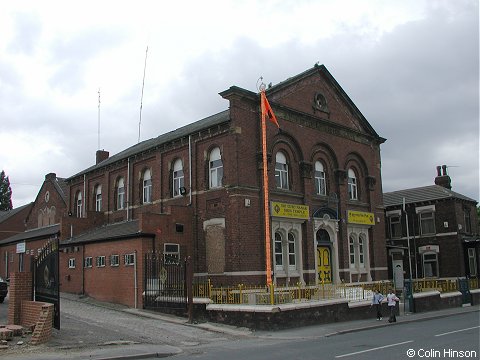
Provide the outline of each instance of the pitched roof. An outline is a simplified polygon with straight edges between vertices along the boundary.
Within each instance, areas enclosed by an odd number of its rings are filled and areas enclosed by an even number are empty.
[[[138,220],[133,220],[117,223],[104,225],[86,232],[74,237],[61,242],[61,246],[67,246],[72,244],[85,243],[118,239],[141,236],[153,236],[153,234],[145,233],[140,230]]]
[[[151,139],[143,141],[124,150],[104,160],[99,163],[76,174],[66,179],[67,182],[76,177],[92,171],[125,159],[132,156],[152,149],[174,140],[196,133],[202,130],[230,120],[230,110],[224,110],[224,111],[179,128]]]
[[[0,245],[16,242],[24,240],[30,240],[38,238],[44,238],[60,233],[60,224],[55,224],[44,227],[28,230],[24,232],[16,234],[10,237],[0,241]]]
[[[7,211],[0,211],[0,223],[4,221],[13,216],[27,207],[33,205],[33,202],[30,203]]]
[[[429,186],[407,189],[391,192],[387,192],[383,194],[384,206],[389,207],[387,206],[403,205],[403,198],[405,198],[405,204],[446,199],[458,199],[476,203],[477,201],[438,185],[431,185]]]

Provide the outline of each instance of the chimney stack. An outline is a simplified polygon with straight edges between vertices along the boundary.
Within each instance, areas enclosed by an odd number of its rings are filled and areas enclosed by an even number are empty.
[[[451,179],[447,173],[447,168],[446,164],[441,166],[437,166],[437,175],[435,179],[435,184],[441,186],[450,190],[452,188],[451,183]]]
[[[109,152],[104,150],[97,150],[96,153],[96,164],[98,164],[103,161],[109,158]]]

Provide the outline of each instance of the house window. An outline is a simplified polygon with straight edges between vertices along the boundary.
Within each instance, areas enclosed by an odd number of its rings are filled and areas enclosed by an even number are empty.
[[[99,267],[105,267],[105,256],[100,256],[96,257],[96,266]]]
[[[127,266],[134,265],[135,263],[135,254],[125,254],[124,257],[124,264]]]
[[[424,277],[438,277],[438,264],[437,253],[424,253],[423,256],[423,263]]]
[[[74,269],[75,267],[75,258],[70,258],[68,261],[68,268],[70,269]]]
[[[92,257],[86,257],[84,260],[84,267],[87,268],[91,268],[92,266]]]
[[[95,211],[97,211],[97,212],[102,210],[102,187],[101,185],[97,185],[95,188]]]
[[[402,235],[401,220],[400,216],[391,216],[387,219],[389,219],[390,231],[390,237],[393,238],[401,238]]]
[[[351,268],[355,267],[355,238],[351,235],[349,238],[349,260],[350,266]]]
[[[215,148],[210,152],[209,167],[209,177],[210,175],[209,184],[209,188],[216,188],[222,186],[223,170],[223,163],[221,157],[220,148]]]
[[[125,203],[125,186],[124,179],[120,177],[117,183],[117,210],[121,210],[124,209]]]
[[[296,269],[296,241],[295,236],[292,232],[288,233],[288,256],[289,264],[288,264],[290,269]]]
[[[111,255],[110,258],[110,266],[114,267],[119,266],[119,255],[115,254],[116,255]]]
[[[470,234],[471,234],[472,230],[470,214],[470,210],[466,208],[465,207],[464,212],[465,233]]]
[[[360,268],[365,266],[365,239],[363,234],[360,234],[358,244],[358,254]]]
[[[282,240],[282,236],[280,232],[275,232],[274,251],[275,264],[275,268],[278,269],[282,270],[283,268],[283,257]]]
[[[82,198],[82,194],[81,192],[77,192],[76,201],[76,216],[79,218],[83,217],[83,213]]]
[[[166,243],[165,245],[164,243],[164,263],[167,264],[178,264],[180,259],[180,248],[179,244]]]
[[[315,164],[315,183],[316,193],[319,195],[326,195],[326,187],[325,174],[323,164],[319,161],[318,160]]]
[[[288,166],[286,156],[281,152],[277,152],[276,155],[275,171],[275,175],[276,187],[280,189],[284,189],[288,190],[289,186],[288,179]]]
[[[470,276],[475,277],[473,276],[477,276],[477,270],[476,253],[475,248],[468,248],[468,254],[469,272]]]
[[[350,268],[365,268],[366,256],[368,250],[367,247],[367,239],[364,233],[358,234],[351,234],[349,237],[349,260]]]
[[[174,164],[173,169],[173,196],[182,196],[180,188],[184,187],[184,174],[182,162],[180,159],[177,159]]]
[[[352,200],[358,200],[358,196],[357,181],[356,175],[353,169],[349,169],[348,172],[348,191],[349,199]]]
[[[421,235],[434,234],[436,234],[435,233],[434,212],[420,212],[419,215],[420,227],[420,231]]]
[[[143,202],[144,204],[151,203],[152,201],[152,188],[151,171],[148,169],[144,171],[143,178]]]

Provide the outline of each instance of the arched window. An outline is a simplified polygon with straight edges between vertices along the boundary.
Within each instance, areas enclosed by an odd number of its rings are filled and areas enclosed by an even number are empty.
[[[79,191],[78,190],[76,197],[76,202],[75,200],[76,206],[76,216],[79,218],[83,217],[83,210],[82,197],[82,193]]]
[[[209,160],[209,188],[216,188],[222,186],[223,170],[223,163],[221,157],[220,149],[218,147],[213,149],[210,153]]]
[[[355,237],[352,235],[350,235],[349,238],[349,260],[350,266],[351,268],[355,267]]]
[[[288,167],[287,160],[285,154],[281,152],[277,152],[276,155],[275,171],[275,175],[276,187],[280,189],[289,189],[288,178]]]
[[[152,201],[152,186],[151,173],[150,169],[148,169],[144,171],[143,176],[143,202],[144,204],[151,203]]]
[[[174,162],[173,169],[173,197],[182,195],[180,191],[181,188],[184,187],[184,174],[182,160],[178,159]]]
[[[117,184],[117,210],[121,210],[124,209],[125,203],[125,186],[123,177],[121,178],[119,178]]]
[[[322,243],[330,243],[330,237],[328,233],[325,229],[319,229],[316,234],[316,236],[317,244]]]
[[[348,191],[349,199],[352,200],[358,200],[358,196],[357,181],[356,175],[353,169],[350,168],[348,171]]]
[[[288,256],[289,264],[288,264],[290,269],[295,269],[296,267],[296,240],[295,236],[292,232],[288,232]]]
[[[365,249],[366,241],[365,236],[364,234],[360,234],[358,244],[358,254],[359,264],[361,268],[365,267]]]
[[[278,269],[282,270],[283,268],[283,259],[282,238],[282,234],[279,232],[275,232],[274,252],[275,264],[276,269]]]
[[[326,185],[325,174],[323,165],[320,161],[316,161],[315,166],[315,185],[316,193],[319,195],[326,195]]]
[[[100,184],[95,187],[95,211],[101,211],[102,209],[102,187]]]

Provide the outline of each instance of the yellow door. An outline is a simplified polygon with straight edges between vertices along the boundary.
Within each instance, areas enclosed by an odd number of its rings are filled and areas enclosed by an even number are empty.
[[[318,269],[318,278],[320,283],[332,283],[332,273],[330,257],[330,247],[319,246],[317,247]]]

